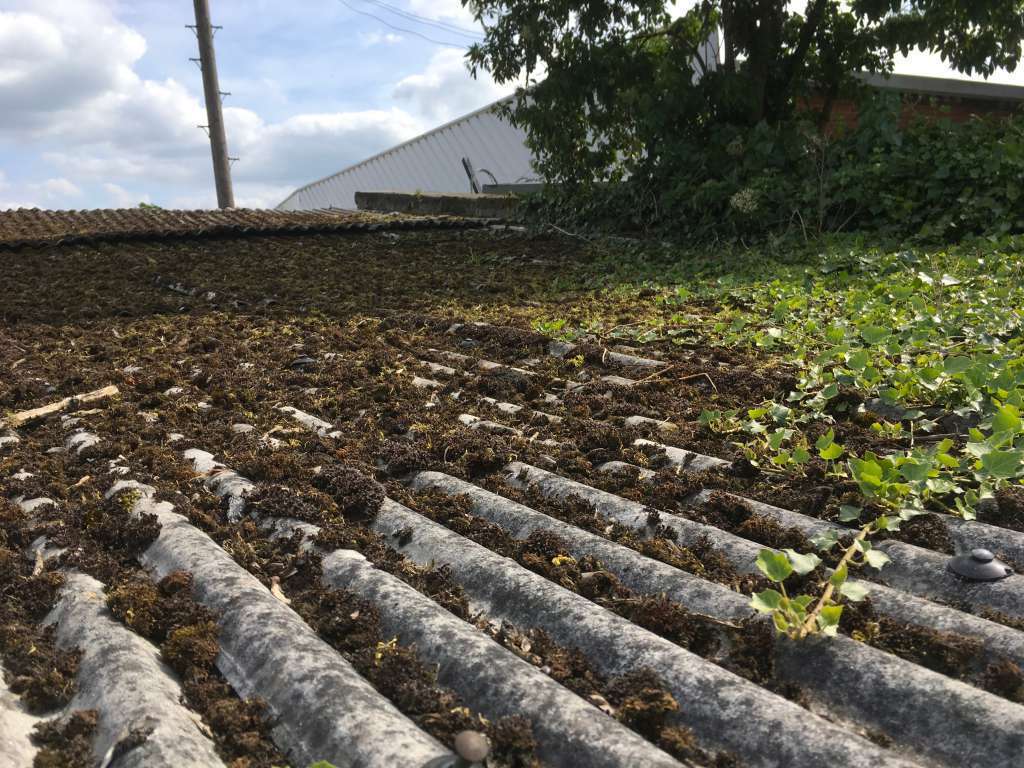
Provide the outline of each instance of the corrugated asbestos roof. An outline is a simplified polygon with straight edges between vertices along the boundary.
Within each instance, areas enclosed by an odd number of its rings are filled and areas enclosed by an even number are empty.
[[[334,174],[299,188],[278,206],[278,210],[355,209],[355,191],[374,192],[392,191],[411,192],[470,192],[469,181],[462,164],[462,158],[469,158],[483,184],[491,182],[488,170],[496,183],[512,183],[537,180],[531,164],[532,156],[525,143],[526,133],[499,116],[496,108],[509,101],[510,97],[490,104],[476,111]]]
[[[110,239],[178,237],[280,233],[476,226],[479,221],[443,216],[434,217],[338,211],[284,211],[241,209],[188,211],[157,209],[112,209],[57,211],[33,209],[0,212],[0,248]]]

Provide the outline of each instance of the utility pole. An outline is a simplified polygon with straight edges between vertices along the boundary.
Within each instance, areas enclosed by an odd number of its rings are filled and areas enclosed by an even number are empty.
[[[207,127],[210,140],[216,189],[219,208],[234,208],[234,202],[225,128],[223,120],[221,100],[213,41],[213,27],[211,23],[208,0],[194,0],[195,16],[195,32],[197,37],[200,57],[199,64],[202,74],[208,123]]]

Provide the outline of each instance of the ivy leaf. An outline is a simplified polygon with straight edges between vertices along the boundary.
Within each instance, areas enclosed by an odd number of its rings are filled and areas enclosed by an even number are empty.
[[[964,449],[966,453],[978,458],[982,458],[991,450],[989,445],[984,442],[976,442],[972,441],[966,443]]]
[[[804,554],[799,553],[792,549],[784,549],[783,551],[791,564],[793,571],[800,575],[804,575],[813,570],[820,564],[821,560],[818,556],[812,553]]]
[[[931,463],[918,460],[907,456],[906,460],[901,462],[899,468],[901,473],[905,479],[911,482],[920,482],[926,480],[932,468]]]
[[[820,551],[829,551],[839,542],[839,535],[837,531],[831,529],[827,529],[810,540],[813,545]]]
[[[845,581],[839,588],[839,592],[848,599],[853,602],[861,602],[868,594],[869,590],[859,581]]]
[[[851,522],[859,519],[862,512],[863,511],[861,507],[850,505],[842,505],[840,508],[839,518],[841,522]]]
[[[771,416],[776,423],[783,424],[787,423],[792,413],[792,409],[786,406],[779,404],[773,404],[769,411]]]
[[[899,530],[900,517],[891,517],[887,515],[881,515],[873,521],[874,529],[877,531],[894,530]]]
[[[891,330],[887,328],[879,326],[865,326],[860,329],[860,336],[870,345],[877,345],[889,339],[891,335]]]
[[[828,447],[834,443],[835,434],[833,429],[829,429],[829,431],[817,439],[815,446],[819,451]]]
[[[934,494],[943,495],[960,490],[960,487],[950,480],[941,477],[928,479],[925,484],[926,489]]]
[[[823,449],[819,449],[819,456],[824,460],[829,461],[833,461],[841,457],[844,452],[844,450],[839,444],[833,443]]]
[[[844,563],[842,566],[834,571],[830,578],[830,583],[835,587],[841,587],[848,577],[848,566]]]
[[[872,549],[865,552],[863,556],[867,564],[879,570],[890,561],[890,557],[883,552],[876,549]]]
[[[971,358],[960,356],[946,357],[943,363],[943,369],[946,374],[953,375],[961,374],[970,369],[973,364]]]
[[[757,557],[756,564],[759,570],[771,581],[777,583],[784,581],[793,571],[793,567],[786,555],[769,549],[762,549]]]
[[[869,352],[865,349],[860,349],[847,356],[847,364],[849,368],[855,371],[861,371],[866,368],[870,360]]]
[[[768,589],[752,595],[750,606],[757,611],[761,613],[771,613],[780,609],[784,598],[779,592],[773,589]]]
[[[1021,471],[1021,465],[1024,460],[1024,450],[993,450],[982,456],[981,461],[983,469],[993,477],[1007,479],[1016,477]]]
[[[823,607],[817,617],[817,624],[822,633],[828,636],[835,636],[838,630],[840,618],[844,607],[840,605],[828,605]]]
[[[882,486],[883,474],[883,469],[880,463],[872,459],[862,459],[850,458],[849,463],[851,474],[863,493],[867,496],[872,496],[875,490]]]
[[[805,612],[808,606],[813,602],[814,598],[812,595],[803,594],[793,597],[791,601],[801,612]]]
[[[1015,435],[1021,431],[1022,427],[1022,422],[1018,408],[1012,405],[1008,404],[1000,407],[993,418],[992,425],[992,432],[995,434],[1006,432]]]
[[[778,451],[787,438],[787,430],[783,429],[776,429],[767,439],[769,447],[774,451]]]

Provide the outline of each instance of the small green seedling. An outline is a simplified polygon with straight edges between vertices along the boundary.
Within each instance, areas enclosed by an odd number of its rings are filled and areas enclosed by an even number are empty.
[[[755,594],[750,605],[759,612],[771,614],[776,630],[793,639],[802,639],[814,633],[833,637],[837,632],[843,608],[840,597],[857,603],[867,595],[867,590],[861,583],[848,581],[849,569],[853,567],[869,566],[880,569],[889,561],[888,555],[872,547],[868,537],[872,533],[889,528],[892,524],[890,519],[883,516],[861,527],[851,544],[845,549],[836,567],[827,578],[818,585],[822,592],[816,601],[812,594],[788,595],[784,582],[793,574],[804,575],[812,572],[822,561],[816,554],[802,554],[788,548],[779,552],[769,549],[761,550],[756,562],[758,568],[778,589],[771,588]],[[832,531],[814,540],[820,551],[830,551],[839,544],[838,535]]]

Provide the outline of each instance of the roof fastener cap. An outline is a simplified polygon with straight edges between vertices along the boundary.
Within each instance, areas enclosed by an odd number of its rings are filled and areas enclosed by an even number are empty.
[[[486,735],[477,731],[465,730],[456,735],[454,742],[454,748],[460,759],[459,766],[472,766],[480,763],[488,756],[490,749],[490,744]]]
[[[981,548],[973,549],[969,554],[955,556],[950,559],[948,567],[955,574],[969,581],[991,582],[1003,579],[1013,574],[1013,570],[1004,563],[997,559],[991,551]]]

